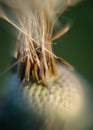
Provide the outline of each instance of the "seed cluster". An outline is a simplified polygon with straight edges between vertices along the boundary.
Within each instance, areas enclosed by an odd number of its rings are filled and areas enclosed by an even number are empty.
[[[44,85],[35,83],[33,83],[23,86],[23,85],[19,87],[19,88],[23,87],[22,92],[23,94],[23,96],[28,103],[31,109],[32,110],[33,110],[37,113],[45,114],[46,115],[50,113],[56,113],[62,117],[63,119],[65,118],[69,119],[73,118],[73,117],[78,115],[83,107],[83,102],[84,104],[83,98],[82,83],[80,83],[76,75],[75,75],[68,70],[67,70],[63,67],[59,67],[60,75],[55,78],[56,77],[52,77],[50,80],[50,87],[47,89]],[[19,93],[19,98],[21,98],[20,95]]]

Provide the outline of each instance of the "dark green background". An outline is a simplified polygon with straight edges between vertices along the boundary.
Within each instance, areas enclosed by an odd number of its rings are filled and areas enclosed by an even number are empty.
[[[87,1],[82,3],[77,6],[74,7],[67,10],[64,15],[68,20],[72,22],[70,31],[56,42],[58,44],[54,46],[55,53],[60,56],[67,60],[70,63],[76,68],[79,73],[83,75],[86,79],[93,83],[93,0],[87,0]]]

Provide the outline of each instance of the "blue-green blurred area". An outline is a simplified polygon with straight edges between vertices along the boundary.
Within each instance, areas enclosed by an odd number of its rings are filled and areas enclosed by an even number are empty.
[[[15,46],[16,36],[14,32],[15,30],[16,32],[15,28],[2,19],[0,19],[0,91],[1,89],[0,94],[3,95],[4,95],[4,92],[6,95],[7,87],[7,83],[6,83],[9,73],[8,69],[10,66],[12,62],[13,55]]]

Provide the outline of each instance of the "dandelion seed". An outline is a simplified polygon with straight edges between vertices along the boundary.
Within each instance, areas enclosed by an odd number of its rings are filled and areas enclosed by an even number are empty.
[[[53,29],[58,19],[58,18],[64,10],[74,2],[74,1],[70,0],[62,1],[64,0],[58,0],[60,1],[54,0],[50,0],[52,1],[47,0],[43,1],[43,0],[36,1],[32,1],[28,0],[27,2],[23,1],[14,0],[8,1],[10,0],[6,0],[2,1],[2,0],[0,2],[1,3],[0,6],[1,10],[0,11],[0,16],[3,18],[8,22],[14,26],[14,27],[20,31],[18,38],[17,44],[16,53],[18,53],[18,57],[15,58],[22,58],[26,57],[25,63],[25,67],[23,67],[23,69],[19,69],[19,71],[18,73],[23,74],[24,72],[24,77],[23,75],[18,76],[20,77],[21,81],[23,80],[27,81],[31,79],[32,77],[35,81],[40,82],[41,82],[46,85],[46,78],[52,75],[56,75],[57,73],[57,71],[55,61],[56,59],[64,64],[65,64],[71,68],[72,68],[69,64],[60,58],[58,58],[53,55],[52,56],[52,51],[51,42],[61,36],[68,31],[69,27],[70,26],[65,27],[62,31],[58,33],[53,37],[52,38]],[[11,10],[15,16],[19,24],[19,26],[15,20],[14,22],[14,15],[13,18],[11,18],[9,16],[6,12],[5,6]],[[22,66],[24,65],[20,63],[20,68],[22,68]],[[77,0],[75,2],[76,3],[79,1]],[[27,68],[29,67],[29,71],[26,70],[28,70]],[[42,3],[40,4],[38,6],[38,3]],[[24,78],[21,79],[21,76],[22,77]],[[23,71],[23,72],[19,72],[21,71]]]

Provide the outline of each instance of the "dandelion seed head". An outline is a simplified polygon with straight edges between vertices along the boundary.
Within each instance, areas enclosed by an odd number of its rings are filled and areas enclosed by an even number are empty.
[[[41,119],[42,121],[42,126],[40,127],[44,127],[47,130],[53,129],[54,126],[58,129],[63,126],[65,126],[61,124],[66,122],[67,124],[67,129],[69,129],[73,124],[73,129],[75,126],[76,130],[78,128],[84,127],[85,129],[85,124],[87,124],[86,120],[84,116],[86,114],[88,114],[86,110],[88,109],[86,108],[88,104],[86,100],[88,97],[85,93],[85,83],[80,79],[76,73],[71,72],[62,66],[60,66],[58,65],[59,72],[59,76],[57,77],[51,77],[50,82],[50,89],[48,89],[44,86],[40,84],[38,85],[35,83],[23,85],[18,85],[18,87],[14,87],[14,91],[15,95],[13,94],[14,99],[14,103],[16,100],[17,105],[19,104],[24,109],[28,108],[27,109],[30,116],[32,113],[36,115],[34,119],[35,123],[35,125],[37,125]],[[37,120],[38,116],[40,120]],[[76,124],[73,123],[76,122]],[[30,122],[33,123],[34,123],[34,122]],[[24,106],[25,104],[25,108]],[[42,119],[43,117],[43,121]],[[83,127],[82,125],[83,123]]]
[[[48,128],[49,129],[53,128],[53,125],[57,119],[62,119],[62,121],[67,120],[75,119],[76,116],[81,113],[84,109],[85,98],[83,94],[83,89],[84,85],[82,81],[73,73],[72,73],[63,67],[56,66],[55,60],[57,60],[64,64],[64,63],[70,68],[72,67],[66,62],[62,59],[56,56],[52,53],[51,40],[54,40],[64,33],[62,32],[57,35],[53,38],[52,37],[54,28],[59,16],[64,12],[67,7],[75,4],[80,1],[78,0],[25,0],[0,0],[0,16],[14,26],[19,32],[17,39],[16,52],[16,56],[14,56],[20,60],[18,71],[18,74],[22,82],[29,81],[27,85],[22,84],[16,88],[15,87],[16,91],[14,99],[16,100],[17,104],[19,103],[21,106],[25,104],[29,107],[30,113],[34,111],[34,112],[42,117],[43,117],[44,114],[45,119],[44,123],[49,125]],[[8,6],[6,7],[14,14],[11,18],[7,12],[7,9],[4,8],[4,6]],[[63,32],[66,32],[67,32],[69,27],[67,25]],[[57,115],[59,117],[56,119]],[[57,126],[59,128],[60,126],[61,125]],[[16,20],[14,18],[15,16]]]

